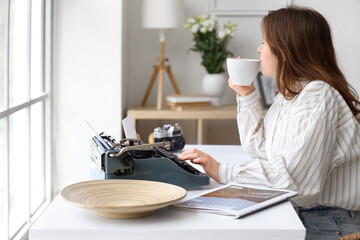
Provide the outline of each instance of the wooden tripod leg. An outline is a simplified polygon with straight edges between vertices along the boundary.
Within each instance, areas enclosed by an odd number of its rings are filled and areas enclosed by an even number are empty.
[[[176,93],[179,94],[180,94],[180,91],[177,84],[175,79],[172,73],[171,68],[170,66],[167,66],[166,69],[172,84],[174,88]]]
[[[157,104],[157,109],[160,110],[162,109],[162,100],[163,86],[164,70],[165,69],[161,68],[159,70],[159,80],[158,87]]]
[[[152,74],[151,78],[146,91],[142,101],[141,106],[145,106],[147,100],[153,85],[155,81],[157,75],[159,71],[159,68],[156,66],[154,66],[154,70]]]

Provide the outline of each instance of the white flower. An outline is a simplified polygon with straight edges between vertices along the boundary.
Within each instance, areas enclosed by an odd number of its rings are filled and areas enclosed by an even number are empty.
[[[198,24],[194,24],[191,29],[192,34],[193,33],[197,33],[200,27],[200,25]]]
[[[223,29],[219,30],[219,23],[217,20],[215,15],[209,15],[203,14],[203,15],[194,17],[187,20],[187,24],[184,25],[184,27],[192,32],[195,45],[191,50],[196,51],[201,53],[203,60],[202,65],[203,63],[208,72],[220,72],[224,71],[223,66],[225,60],[229,53],[226,49],[226,45],[230,38],[235,35],[236,26],[236,22],[231,22],[224,24]],[[213,59],[216,59],[216,56],[220,56],[219,61],[214,62]],[[206,44],[211,48],[206,48]]]
[[[223,39],[226,35],[226,32],[223,30],[222,30],[218,32],[218,37],[219,39]]]
[[[213,31],[216,27],[216,21],[214,20],[207,20],[208,22],[208,31]]]
[[[207,19],[207,21],[206,19],[203,23],[203,26],[208,27],[211,25],[211,21]]]
[[[201,27],[200,32],[205,33],[207,32],[208,28],[206,27]]]

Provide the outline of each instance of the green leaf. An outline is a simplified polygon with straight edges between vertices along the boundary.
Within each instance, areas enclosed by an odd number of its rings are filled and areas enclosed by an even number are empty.
[[[205,51],[209,51],[210,49],[209,45],[206,43],[202,41],[198,41],[196,44],[196,47],[200,50]]]

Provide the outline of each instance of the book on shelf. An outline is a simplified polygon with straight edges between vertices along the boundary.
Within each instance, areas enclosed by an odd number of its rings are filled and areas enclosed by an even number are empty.
[[[171,95],[167,95],[166,97],[166,101],[170,103],[203,103],[205,102],[210,103],[210,97],[205,95],[199,94],[173,94]]]
[[[170,106],[175,106],[173,107],[180,106],[191,106],[195,105],[200,106],[206,106],[211,105],[210,102],[191,102],[179,103],[167,102],[167,105]]]
[[[170,109],[179,111],[190,110],[211,110],[215,108],[214,106],[210,104],[206,105],[199,105],[195,104],[193,105],[182,105],[174,106],[170,106]]]
[[[171,108],[169,109],[180,110],[203,110],[214,109],[214,106],[212,105],[208,102],[190,103],[175,103],[167,102],[167,105]]]
[[[181,209],[200,211],[225,215],[231,216],[237,218],[247,215],[286,200],[298,194],[293,191],[248,186],[235,183],[231,183],[202,193],[189,199],[186,199],[173,205]]]
[[[214,109],[214,107],[210,102],[210,97],[205,95],[195,94],[176,94],[172,95],[167,95],[166,98],[166,102],[170,109],[181,111],[184,110],[205,110]]]

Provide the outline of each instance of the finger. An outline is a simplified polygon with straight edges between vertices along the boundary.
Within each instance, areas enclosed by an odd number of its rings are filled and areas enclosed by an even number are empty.
[[[234,86],[231,78],[230,79],[229,77],[228,82],[229,87],[233,89]]]
[[[192,149],[185,151],[181,154],[180,153],[179,157],[192,153],[194,153],[198,150],[194,148],[195,149]]]
[[[207,158],[199,157],[192,160],[192,162],[196,164],[204,165],[208,162]]]
[[[197,164],[202,166],[202,164],[201,160],[198,159],[200,158],[197,158],[189,160],[194,164]]]
[[[200,155],[199,153],[189,153],[187,154],[183,154],[178,157],[179,159],[184,160],[190,160],[198,158]]]

